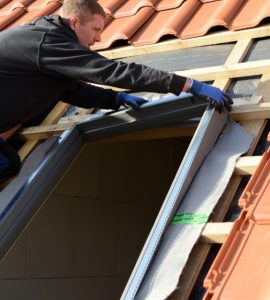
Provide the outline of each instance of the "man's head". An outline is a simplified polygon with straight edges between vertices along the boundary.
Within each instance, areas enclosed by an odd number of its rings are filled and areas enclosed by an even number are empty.
[[[68,19],[71,28],[75,33],[77,37],[80,44],[89,48],[91,46],[100,41],[100,36],[102,31],[103,31],[106,14],[103,9],[100,5],[96,0],[65,0],[60,12],[60,14],[63,18]]]

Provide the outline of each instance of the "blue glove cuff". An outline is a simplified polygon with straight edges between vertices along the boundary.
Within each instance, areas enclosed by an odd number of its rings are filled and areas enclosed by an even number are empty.
[[[189,92],[193,93],[200,94],[203,86],[203,83],[200,82],[196,80],[192,79],[191,79],[192,81],[191,86],[189,90]]]

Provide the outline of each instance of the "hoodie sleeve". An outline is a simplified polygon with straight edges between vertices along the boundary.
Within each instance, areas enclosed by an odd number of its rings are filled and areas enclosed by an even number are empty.
[[[116,102],[116,97],[118,93],[110,89],[105,89],[88,84],[84,82],[76,81],[74,80],[67,90],[61,95],[60,99],[63,101],[73,105],[85,108],[101,108],[117,110],[119,109],[119,106],[115,104]]]
[[[162,93],[166,93],[170,92],[179,95],[183,88],[186,78],[173,74],[151,68],[144,65],[132,63],[127,64],[121,61],[110,60],[74,41],[59,37],[47,32],[40,46],[38,60],[40,69],[43,73],[55,76],[65,76],[70,78],[93,83],[107,85],[137,91],[144,91]]]

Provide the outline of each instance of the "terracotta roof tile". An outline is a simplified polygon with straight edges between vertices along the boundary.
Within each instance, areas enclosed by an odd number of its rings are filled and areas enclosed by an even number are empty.
[[[45,15],[54,13],[58,10],[61,5],[61,2],[57,0],[22,0],[18,1],[9,1],[9,3],[3,6],[0,10],[0,28],[1,30],[7,27],[12,27],[26,23],[32,21],[37,18]]]
[[[25,9],[20,7],[19,7],[7,12],[0,15],[0,30],[4,29],[5,28],[25,13]]]
[[[243,28],[247,28],[254,27],[260,23],[263,19],[270,16],[270,1],[260,0],[250,0],[245,2],[241,9],[235,17],[231,24],[230,28],[234,30],[239,30]]]
[[[98,1],[104,9],[106,12],[106,13],[111,15],[124,3],[125,3],[126,0],[98,0]]]
[[[18,8],[26,9],[26,6],[35,0],[22,0],[20,1],[8,1],[10,2],[5,1],[1,7],[0,16],[4,16],[9,14],[10,13],[14,10]]]
[[[4,6],[10,2],[9,0],[0,0],[0,9]]]
[[[264,19],[270,16],[270,1],[260,0],[99,0],[99,2],[105,9],[108,15],[105,29],[102,35],[102,41],[92,49],[98,50],[105,49],[111,46],[116,40],[124,40],[136,46],[145,45],[158,42],[163,36],[170,35],[183,39],[201,36],[206,34],[214,28],[224,27],[230,30],[239,30],[256,26]],[[57,13],[61,4],[61,0],[15,0],[11,1],[5,0],[0,0],[0,30],[30,21],[46,14]]]
[[[155,9],[158,11],[166,10],[176,8],[180,6],[184,1],[187,1],[185,0],[161,0],[155,5]]]
[[[201,36],[207,33],[212,27],[219,26],[223,26],[229,28],[229,24],[238,10],[241,5],[245,0],[223,0],[221,1],[210,2],[203,4],[201,4],[199,8],[192,17],[190,21],[187,25],[183,30],[180,35],[181,38],[187,38]]]
[[[127,1],[115,12],[114,12],[112,16],[115,18],[117,18],[135,15],[141,8],[148,7],[153,7],[153,5],[159,0],[140,0],[142,1],[134,0],[129,0],[131,1]]]
[[[247,300],[260,299],[269,299],[270,292],[268,279],[270,275],[270,270],[269,266],[270,258],[270,254],[269,250],[270,244],[269,234],[270,230],[270,199],[269,195],[270,191],[270,177],[269,173],[270,161],[270,149],[264,155],[256,171],[250,180],[243,193],[239,201],[239,206],[243,208],[239,217],[234,223],[233,227],[230,233],[215,259],[204,281],[204,285],[207,290],[203,299],[243,299]]]
[[[140,9],[137,14],[131,17],[127,17],[114,19],[109,23],[102,34],[101,38],[101,42],[90,48],[94,50],[97,49],[101,49],[110,47],[115,41],[120,40],[127,40],[131,38],[137,30],[140,25],[145,23],[151,16],[154,12],[154,9],[150,7],[145,7]]]
[[[198,9],[200,5],[197,0],[188,0],[181,6],[176,9],[164,10],[165,11],[156,12],[141,28],[131,39],[130,41],[134,46],[138,46],[157,42],[162,36],[170,34],[176,36],[178,36],[179,33],[184,27],[194,13]],[[159,25],[162,24],[162,26]]]

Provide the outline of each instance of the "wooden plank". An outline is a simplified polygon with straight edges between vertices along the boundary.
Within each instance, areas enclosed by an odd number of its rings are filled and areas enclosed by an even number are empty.
[[[28,140],[41,139],[45,139],[53,135],[60,135],[63,131],[71,128],[75,123],[74,121],[86,120],[87,116],[75,116],[69,119],[73,120],[70,122],[62,122],[58,124],[48,125],[42,126],[44,125],[30,127],[23,129],[19,132],[19,136],[23,137],[23,138]],[[231,118],[236,121],[255,120],[270,118],[270,101],[269,103],[265,103],[245,105],[235,105],[230,113]],[[157,133],[152,133],[156,136],[154,138],[170,137],[181,136],[189,136],[194,132],[194,128],[184,128],[179,127],[173,131],[170,129],[159,129]],[[133,134],[133,137],[141,137],[141,133]],[[145,134],[145,139],[147,135],[150,139],[152,131]],[[132,136],[129,137],[132,139]],[[124,137],[125,140],[127,137]]]
[[[233,222],[217,222],[213,223],[207,223],[201,235],[200,242],[203,243],[218,243],[220,244],[224,242],[226,238],[229,234],[233,225]]]
[[[263,98],[264,102],[270,102],[269,83],[270,85],[270,71],[269,69],[268,74],[264,74],[264,75],[261,79],[257,88],[254,94],[254,96],[258,96],[263,95]]]
[[[47,116],[42,123],[42,125],[48,125],[56,123],[63,115],[71,106],[72,105],[59,101],[52,110]]]
[[[245,39],[252,39],[257,38],[266,37],[270,35],[270,25],[265,25],[260,27],[238,31],[223,31],[223,32],[207,34],[206,36],[194,38],[183,40],[177,38],[168,41],[160,42],[156,44],[149,45],[137,47],[129,46],[120,47],[116,49],[103,51],[99,51],[100,54],[108,58],[113,59],[143,55],[147,54],[164,52],[182,49],[212,45],[222,44],[226,43],[233,42]]]
[[[70,122],[72,123],[55,124],[51,125],[42,125],[38,126],[28,127],[20,131],[18,135],[24,139],[29,140],[35,141],[42,140],[46,139],[53,135],[59,136],[64,131],[70,129],[73,125],[74,127],[74,122]]]
[[[250,48],[252,44],[252,40],[251,39],[247,39],[243,40],[238,40],[235,46],[231,52],[225,64],[233,64],[236,62],[241,62],[244,58],[246,54]],[[231,78],[224,78],[226,79],[221,79],[215,80],[214,85],[214,86],[219,88],[224,91],[228,89],[230,84],[231,84]]]
[[[54,108],[48,115],[44,120],[42,123],[42,125],[47,125],[52,124],[59,120],[61,117],[66,111],[70,106],[70,104],[67,104],[62,102],[58,102]],[[19,152],[18,152],[21,158],[21,160],[24,160],[29,154],[39,143],[38,137],[36,140],[27,141],[20,149]]]
[[[139,140],[168,138],[177,137],[183,137],[192,136],[196,129],[196,125],[191,126],[189,127],[177,126],[173,127],[153,129],[118,136],[108,139],[97,141],[99,143],[107,143],[123,141]],[[23,139],[28,140],[35,140],[39,139],[42,140],[47,138],[53,135],[59,136],[64,131],[70,129],[74,126],[75,122],[71,122],[67,123],[62,123],[50,125],[42,126],[43,125],[30,127],[24,129],[20,131],[18,135]]]
[[[241,105],[237,106],[235,105],[230,113],[230,116],[233,120],[238,121],[246,121],[264,119],[269,119],[270,117],[270,102],[262,102],[264,103],[256,104]]]
[[[240,157],[236,163],[234,173],[237,175],[253,175],[256,170],[262,158],[262,156],[246,156],[244,157]]]
[[[269,72],[270,64],[270,58],[265,60],[253,61],[249,62],[239,63],[232,63],[227,65],[217,66],[205,68],[199,68],[190,70],[182,71],[177,71],[173,73],[183,76],[190,77],[202,81],[209,81],[218,79],[231,78],[236,78],[249,76],[258,75]]]
[[[88,118],[89,120],[90,115],[88,114],[83,115],[83,114],[81,115],[76,115],[65,117],[60,118],[58,122],[56,123],[59,124],[76,123],[83,122],[87,120]]]
[[[82,115],[80,116],[75,116],[62,118],[58,124],[48,125],[42,126],[44,125],[35,126],[22,129],[18,134],[26,140],[34,140],[45,139],[53,135],[60,135],[63,131],[71,128],[75,123],[85,121],[90,115]],[[270,102],[265,103],[254,104],[244,105],[235,105],[230,113],[231,118],[236,121],[249,121],[262,119],[266,119],[270,118]],[[109,142],[120,140],[146,139],[149,138],[160,138],[182,136],[191,136],[194,132],[194,127],[187,128],[179,127],[175,127],[174,129],[168,128],[160,129],[143,133],[135,133],[131,135],[128,135],[121,137],[114,138],[106,141]]]

